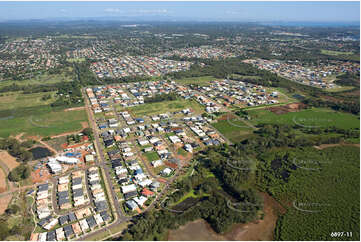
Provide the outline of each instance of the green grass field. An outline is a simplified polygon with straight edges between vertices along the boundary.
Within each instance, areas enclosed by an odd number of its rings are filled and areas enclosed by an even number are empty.
[[[185,85],[193,84],[197,84],[201,86],[205,86],[210,84],[210,82],[215,80],[217,78],[215,78],[211,76],[204,76],[202,77],[197,77],[187,78],[176,80],[174,80],[178,83]]]
[[[177,99],[179,100],[170,101],[166,101],[153,103],[149,103],[129,108],[128,110],[134,114],[135,116],[140,117],[146,115],[152,115],[169,112],[179,111],[186,108],[191,108],[193,109],[195,113],[199,114],[203,112],[203,107],[199,105],[196,101],[192,100]]]
[[[349,60],[354,60],[358,61],[360,60],[360,56],[359,53],[347,52],[339,51],[335,51],[321,49],[321,54],[333,56],[341,56]]]
[[[231,77],[232,78],[243,80],[248,80],[246,79],[251,80],[257,80],[262,78],[259,76],[249,76],[236,74],[232,74]]]
[[[340,55],[350,55],[354,53],[352,52],[348,52],[338,51],[326,50],[322,49],[321,52],[322,54],[331,55],[337,55],[335,56]]]
[[[0,110],[16,109],[20,108],[37,106],[50,104],[56,100],[55,93],[57,92],[47,92],[28,94],[23,94],[20,92],[6,92],[8,93],[3,93],[2,96],[0,94]],[[45,101],[41,99],[46,95],[50,94],[51,95],[51,99]],[[1,119],[1,115],[0,113],[0,117]]]
[[[71,63],[76,63],[83,62],[87,59],[83,58],[68,58],[67,61]]]
[[[160,159],[160,158],[156,152],[146,152],[148,153],[144,153],[144,155],[148,160],[149,162]]]
[[[253,132],[254,131],[243,122],[239,120],[235,119],[230,119],[229,121],[225,120],[218,121],[217,123],[213,123],[212,126],[215,128],[227,138],[231,141],[233,142],[237,142],[242,141],[240,140]],[[243,126],[245,127],[240,127]]]
[[[28,135],[33,135],[48,136],[79,130],[82,128],[80,122],[87,121],[87,116],[85,110],[80,110],[64,112],[62,108],[52,108],[49,104],[54,101],[54,96],[50,100],[42,101],[41,97],[48,94],[54,95],[54,92],[29,94],[23,94],[16,92],[18,93],[6,93],[10,95],[0,97],[0,137],[8,137],[9,135],[13,135],[24,132]]]
[[[278,115],[268,110],[264,109],[252,110],[248,111],[251,117],[250,123],[251,122],[254,124],[266,123],[285,124],[293,125],[296,124],[300,124],[306,126],[310,126],[327,127],[334,126],[340,128],[344,128],[348,129],[355,128],[360,128],[360,122],[358,117],[349,113],[337,112],[330,109],[316,108],[312,109],[307,109],[297,112],[291,112],[284,114]]]
[[[47,74],[47,73],[39,75],[34,73],[34,78],[17,81],[10,80],[2,81],[0,83],[0,88],[2,87],[11,85],[15,83],[16,84],[21,86],[24,85],[29,85],[48,84],[52,84],[62,82],[66,82],[71,81],[71,78],[65,76],[65,75],[64,71],[62,74]]]

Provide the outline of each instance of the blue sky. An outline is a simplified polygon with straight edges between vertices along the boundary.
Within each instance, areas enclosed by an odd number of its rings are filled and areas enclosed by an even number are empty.
[[[218,2],[0,2],[0,20],[36,19],[59,18],[65,19],[69,18],[112,17],[120,19],[129,17],[138,19],[162,17],[177,20],[240,21],[307,21],[330,22],[346,22],[355,21],[359,22],[360,18],[360,2],[253,2],[223,2]]]

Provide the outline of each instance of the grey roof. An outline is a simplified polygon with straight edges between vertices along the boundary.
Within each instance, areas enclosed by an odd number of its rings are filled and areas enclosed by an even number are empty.
[[[38,191],[44,191],[48,190],[49,186],[48,183],[46,183],[38,185]]]
[[[47,235],[47,241],[55,241],[56,239],[56,234],[55,230],[48,232]]]
[[[68,215],[64,215],[58,218],[59,222],[60,225],[64,225],[64,224],[68,223],[69,220]]]
[[[96,226],[97,225],[95,220],[93,216],[86,218],[86,220],[90,228],[92,228]]]
[[[58,192],[58,195],[59,199],[62,198],[67,198],[69,195],[68,191],[61,191],[63,192]]]
[[[137,191],[130,191],[132,192],[125,193],[124,196],[125,200],[129,199],[130,198],[134,197],[138,195]]]
[[[62,205],[70,202],[69,199],[70,198],[59,198],[58,203],[60,207]]]
[[[74,232],[71,225],[68,225],[63,228],[65,233],[65,235],[67,238],[74,234]]]
[[[41,226],[42,226],[49,222],[52,217],[51,215],[48,216],[42,219],[37,223]]]
[[[98,180],[91,180],[93,181],[89,181],[90,186],[91,185],[98,184],[101,182]]]
[[[110,217],[108,213],[106,212],[108,211],[104,211],[100,212],[100,215],[104,221],[106,221],[110,220]]]
[[[77,177],[77,178],[72,179],[72,183],[73,185],[77,185],[82,183],[82,178],[81,177]]]
[[[75,214],[72,212],[68,214],[70,222],[76,221],[77,220]]]
[[[108,208],[107,202],[105,201],[98,201],[100,202],[95,202],[95,206],[97,211],[107,210]]]
[[[84,189],[81,188],[73,190],[73,196],[75,197],[79,197],[83,196],[83,190]]]

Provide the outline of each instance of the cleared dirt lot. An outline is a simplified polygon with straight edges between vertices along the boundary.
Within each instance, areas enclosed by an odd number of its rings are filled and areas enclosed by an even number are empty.
[[[21,164],[15,160],[17,159],[13,157],[14,156],[9,155],[7,151],[0,151],[0,161],[2,161],[9,169],[10,170],[11,170],[18,166],[19,165]]]
[[[0,215],[4,213],[8,206],[8,205],[12,198],[12,194],[8,194],[8,195],[0,197]]]
[[[1,193],[7,190],[6,178],[6,174],[4,173],[3,169],[0,169],[0,193]]]
[[[198,220],[188,223],[176,230],[170,230],[168,234],[168,240],[175,241],[219,241],[223,240],[234,241],[264,241],[266,240],[271,241],[273,238],[273,234],[278,216],[278,213],[283,213],[285,212],[284,208],[279,205],[273,198],[266,194],[262,194],[264,201],[264,209],[265,215],[263,220],[255,221],[250,223],[244,224],[235,224],[228,233],[220,234],[215,233],[208,223],[203,220]]]
[[[282,106],[270,107],[269,110],[274,113],[277,114],[284,114],[290,112],[295,112],[300,111],[300,110],[305,108],[306,106],[305,104],[299,103],[291,103],[293,104],[289,104]]]

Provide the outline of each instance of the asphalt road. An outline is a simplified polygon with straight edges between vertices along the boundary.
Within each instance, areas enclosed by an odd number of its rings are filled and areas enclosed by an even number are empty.
[[[109,172],[109,167],[105,164],[107,164],[104,155],[101,143],[99,138],[99,134],[95,119],[92,111],[90,106],[89,99],[82,89],[83,97],[86,104],[86,110],[88,114],[89,120],[91,124],[91,128],[93,129],[95,146],[97,153],[98,157],[97,162],[97,166],[100,167],[104,175],[103,178],[107,189],[109,201],[114,206],[115,210],[113,212],[115,219],[113,223],[106,227],[87,234],[83,236],[81,236],[76,240],[84,240],[99,233],[101,233],[122,223],[130,220],[131,218],[124,215],[122,211],[115,192],[112,185],[111,178]]]

